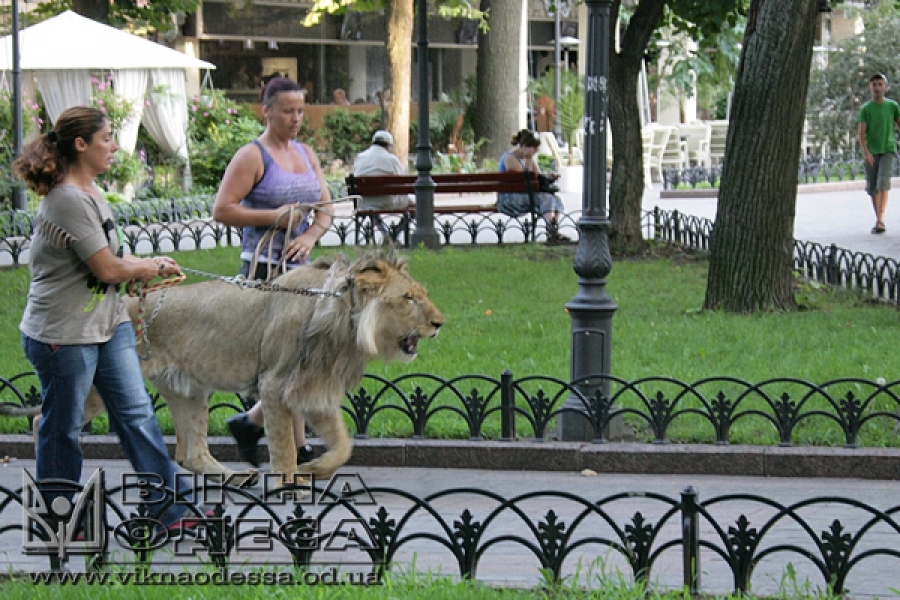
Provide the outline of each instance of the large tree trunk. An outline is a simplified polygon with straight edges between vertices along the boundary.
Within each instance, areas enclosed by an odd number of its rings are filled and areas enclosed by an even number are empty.
[[[91,19],[103,23],[109,23],[109,12],[110,4],[108,0],[72,0],[72,5],[74,12]]]
[[[387,122],[383,126],[394,135],[394,152],[403,165],[408,165],[411,86],[411,48],[414,20],[414,0],[386,0],[385,5],[387,16],[387,28],[385,45],[388,57],[388,76],[390,95],[390,100],[386,107]]]
[[[644,53],[651,35],[657,26],[667,0],[642,0],[636,10],[621,41],[621,50],[616,52],[614,32],[618,26],[619,0],[612,5],[611,15],[609,92],[610,96],[609,114],[613,137],[613,166],[609,198],[609,214],[611,225],[609,233],[610,250],[615,256],[639,253],[646,247],[641,228],[642,200],[644,189],[642,158],[642,145],[639,108],[637,97],[637,85]]]
[[[510,139],[518,128],[518,112],[520,95],[525,86],[519,79],[519,53],[514,50],[520,47],[522,10],[524,5],[521,0],[482,0],[480,9],[488,15],[489,32],[479,31],[477,55],[477,84],[474,126],[475,140],[486,139],[486,143],[479,148],[478,157],[498,159],[508,147]]]
[[[766,310],[795,308],[792,267],[793,232],[801,141],[819,0],[752,0],[732,104],[711,252],[705,308],[747,313]]]

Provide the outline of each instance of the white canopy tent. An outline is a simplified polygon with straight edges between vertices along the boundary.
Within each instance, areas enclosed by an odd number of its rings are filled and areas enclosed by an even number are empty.
[[[102,24],[71,11],[70,10],[19,32],[20,66],[23,73],[23,87],[36,86],[43,98],[50,120],[55,121],[64,109],[71,106],[91,104],[91,72],[104,71],[113,75],[115,94],[132,102],[134,113],[118,134],[119,147],[131,153],[135,149],[140,122],[164,151],[187,160],[187,105],[186,68],[215,69],[214,65],[128,33]],[[12,38],[7,36],[0,39],[0,71],[12,71]]]

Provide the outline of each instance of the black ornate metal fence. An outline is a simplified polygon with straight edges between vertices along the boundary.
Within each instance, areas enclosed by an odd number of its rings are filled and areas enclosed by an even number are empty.
[[[586,420],[594,432],[594,443],[603,443],[610,424],[621,417],[634,429],[637,438],[657,444],[675,441],[718,444],[839,445],[846,447],[895,445],[898,441],[893,429],[900,423],[900,381],[882,383],[856,378],[838,379],[819,384],[784,377],[753,383],[730,377],[716,377],[688,383],[665,377],[651,377],[628,381],[612,376],[598,376],[571,382],[544,376],[515,377],[508,371],[495,378],[482,375],[468,375],[447,379],[428,374],[408,374],[393,380],[367,374],[359,388],[348,393],[343,409],[357,438],[380,437],[379,431],[391,431],[390,436],[421,438],[496,439],[510,441],[522,438],[544,440],[554,437],[553,424],[560,413],[571,412]],[[40,404],[34,375],[25,373],[0,381],[0,403],[22,407]],[[247,408],[239,396],[212,405],[211,411],[239,412]],[[564,401],[572,395],[582,402],[578,410],[563,408]],[[156,410],[164,408],[163,399],[154,394]],[[583,389],[596,390],[609,389],[609,393],[581,393]]]
[[[168,252],[214,246],[231,246],[240,243],[241,230],[217,223],[210,218],[211,196],[115,205],[116,218],[123,229],[127,249],[133,253]],[[864,290],[874,297],[900,302],[900,271],[896,260],[828,245],[795,240],[793,266],[802,276],[832,285]],[[528,223],[498,215],[441,215],[436,218],[436,227],[445,243],[500,244],[523,239]],[[642,227],[645,237],[699,251],[708,251],[713,227],[711,220],[657,208],[642,214]],[[1,212],[0,217],[0,265],[6,259],[14,266],[21,265],[21,257],[30,244],[33,214],[23,212]],[[356,239],[353,218],[336,219],[332,229],[330,243],[343,246]],[[578,212],[565,215],[560,221],[560,231],[577,238]],[[361,237],[369,244],[376,238],[369,223],[362,223]],[[393,238],[401,239],[405,228],[396,220],[389,224]]]
[[[378,581],[384,573],[428,555],[431,567],[443,574],[475,579],[491,573],[509,576],[512,565],[535,565],[543,573],[532,584],[569,581],[575,585],[596,586],[604,577],[678,589],[685,586],[694,596],[704,591],[700,575],[711,570],[731,575],[713,584],[744,595],[766,578],[777,579],[787,562],[810,574],[819,589],[839,597],[848,591],[848,577],[859,582],[889,571],[894,558],[900,558],[900,505],[882,509],[846,497],[814,497],[783,503],[753,494],[727,494],[702,501],[698,490],[689,486],[677,497],[642,491],[612,494],[595,500],[564,491],[534,491],[509,497],[478,488],[447,489],[421,497],[392,487],[367,487],[360,479],[338,475],[326,485],[302,483],[287,486],[235,487],[212,478],[205,479],[203,493],[216,510],[204,516],[193,510],[193,526],[164,531],[143,507],[125,499],[138,497],[140,483],[85,491],[82,495],[94,499],[85,505],[84,519],[56,519],[36,509],[33,490],[0,488],[0,532],[0,544],[8,548],[26,539],[31,550],[46,548],[50,567],[57,570],[66,564],[62,531],[81,531],[83,546],[70,543],[68,549],[81,548],[90,572],[99,573],[117,568],[135,571],[185,571],[196,567],[213,568],[231,581],[245,569],[279,566],[308,581],[321,577],[322,568],[338,561],[345,581]],[[579,569],[602,561],[605,572],[579,582]]]
[[[803,184],[836,181],[848,181],[864,179],[865,173],[862,158],[856,153],[834,154],[827,157],[814,154],[804,157],[800,162],[798,168],[798,183]],[[681,169],[673,168],[663,169],[663,183],[665,189],[677,189],[684,186],[695,188],[702,184],[707,184],[713,188],[719,187],[722,171],[722,165],[714,165],[710,167],[692,166]],[[894,164],[893,176],[900,176],[900,165]]]
[[[875,298],[900,302],[900,267],[895,259],[841,248],[834,244],[829,245],[795,240],[793,248],[793,268],[800,276],[834,286],[861,290]],[[649,223],[652,231],[648,237],[667,243],[677,244],[694,250],[708,251],[714,224],[708,219],[684,214],[676,210],[664,211],[657,207],[653,210],[649,219],[645,219],[645,223]]]

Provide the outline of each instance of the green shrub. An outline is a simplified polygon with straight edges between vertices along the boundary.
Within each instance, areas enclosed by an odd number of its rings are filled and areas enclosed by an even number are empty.
[[[239,105],[226,97],[222,91],[214,90],[204,90],[203,94],[192,99],[188,104],[189,120],[189,153],[194,184],[210,188],[217,188],[227,166],[238,149],[250,142],[262,133],[263,127],[249,107]]]
[[[322,153],[341,160],[348,164],[352,163],[358,153],[364,150],[370,145],[372,133],[376,128],[380,117],[377,113],[355,112],[338,109],[325,116],[323,122],[323,138],[327,145]]]

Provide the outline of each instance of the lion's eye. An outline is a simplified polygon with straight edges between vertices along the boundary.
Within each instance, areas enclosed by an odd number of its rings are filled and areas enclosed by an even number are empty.
[[[417,303],[417,300],[413,295],[409,294],[405,294],[404,297],[405,300],[411,303]]]

